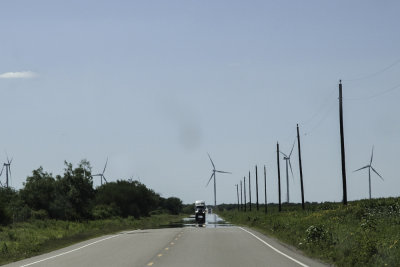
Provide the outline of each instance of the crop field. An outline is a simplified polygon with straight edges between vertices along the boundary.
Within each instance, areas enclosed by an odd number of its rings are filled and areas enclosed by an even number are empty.
[[[307,255],[340,266],[400,266],[400,198],[385,198],[380,199],[364,200],[350,202],[346,207],[339,203],[307,203],[305,211],[301,210],[301,205],[291,204],[283,204],[282,212],[278,212],[278,205],[268,205],[267,215],[262,205],[257,212],[254,204],[251,212],[238,211],[234,209],[219,211],[219,215],[232,223],[248,226],[284,242],[302,251]]]

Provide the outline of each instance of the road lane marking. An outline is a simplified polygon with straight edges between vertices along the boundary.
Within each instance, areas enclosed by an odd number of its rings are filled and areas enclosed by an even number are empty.
[[[40,260],[27,264],[20,266],[23,267],[24,267],[36,264],[47,260],[51,259],[68,254],[79,250],[95,244],[100,242],[116,237],[121,235],[118,234],[116,235],[110,236],[106,238],[99,240],[96,241],[85,245],[72,250],[61,253],[44,259]]]
[[[249,231],[241,227],[237,227],[240,229],[246,232],[254,237],[272,249],[278,253],[295,262],[300,265],[304,267],[309,267],[308,265],[304,264],[297,260],[282,252],[274,247],[257,236]]]
[[[147,266],[151,266],[155,263],[151,262],[147,264]]]
[[[165,250],[169,250],[168,246],[167,248],[166,246]]]
[[[85,245],[72,250],[61,253],[47,258],[23,265],[20,267],[24,267],[36,264],[47,260],[51,259],[68,254],[79,250],[95,244],[121,235],[122,234],[116,234],[100,240],[95,241]],[[138,230],[134,230],[132,231],[126,232],[125,234],[133,233],[134,232]]]
[[[169,243],[172,245],[174,245],[174,242]]]
[[[156,256],[160,257],[164,254],[159,254]]]

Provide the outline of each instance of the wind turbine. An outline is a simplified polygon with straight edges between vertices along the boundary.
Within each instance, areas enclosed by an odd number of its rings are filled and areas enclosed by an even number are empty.
[[[11,166],[10,168],[13,158],[9,159],[7,155],[7,163],[3,163],[3,167],[0,173],[0,177],[2,174],[5,167],[6,169],[6,184],[5,184],[8,189],[9,186],[9,175],[11,179]]]
[[[355,172],[356,172],[363,169],[368,168],[369,180],[369,199],[371,199],[371,170],[377,174],[382,180],[384,180],[382,176],[372,167],[372,163],[373,157],[374,145],[372,148],[372,152],[370,162],[369,164],[365,166],[354,171]]]
[[[107,181],[104,175],[107,165],[108,161],[108,157],[107,159],[103,170],[103,172],[98,174],[92,175],[92,177],[99,176],[100,176],[101,180],[101,186],[103,183],[103,178],[107,184]]]
[[[206,188],[210,182],[213,177],[214,179],[214,209],[216,206],[216,175],[217,171],[219,173],[224,173],[231,174],[231,172],[222,171],[218,170],[216,170],[215,166],[209,154],[208,155],[208,156],[210,160],[213,167],[212,174],[210,178],[207,183]]]
[[[291,156],[294,148],[295,142],[294,142],[291,150],[289,156],[288,156],[284,153],[280,151],[280,153],[284,156],[283,158],[286,162],[286,173],[287,191],[287,203],[289,203],[289,178],[288,167],[290,167],[290,170],[292,174],[292,178],[294,176],[293,173],[291,164],[290,159]]]

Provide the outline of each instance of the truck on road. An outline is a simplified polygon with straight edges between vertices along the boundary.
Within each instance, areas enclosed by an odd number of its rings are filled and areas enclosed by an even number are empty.
[[[205,201],[203,200],[196,200],[195,203],[195,219],[196,223],[200,224],[204,224],[205,222],[206,212],[206,208]]]

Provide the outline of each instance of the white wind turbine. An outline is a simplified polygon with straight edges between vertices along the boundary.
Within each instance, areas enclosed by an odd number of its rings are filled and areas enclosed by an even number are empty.
[[[215,166],[209,154],[208,155],[208,156],[210,160],[213,167],[211,176],[207,183],[206,188],[210,182],[213,177],[214,179],[214,207],[216,207],[216,175],[217,171],[219,173],[224,173],[231,174],[231,172],[222,171],[218,170],[216,170]]]
[[[371,170],[377,174],[382,180],[384,180],[382,176],[372,167],[373,156],[374,146],[372,148],[372,152],[370,162],[369,164],[365,166],[354,171],[355,172],[359,171],[363,169],[368,168],[369,180],[369,199],[371,199]]]
[[[286,175],[287,189],[287,203],[289,203],[289,178],[288,167],[290,167],[290,170],[292,174],[292,177],[294,177],[290,160],[290,158],[292,154],[294,148],[295,142],[294,142],[291,150],[289,156],[284,153],[280,151],[280,153],[284,156],[283,158],[286,162]]]

